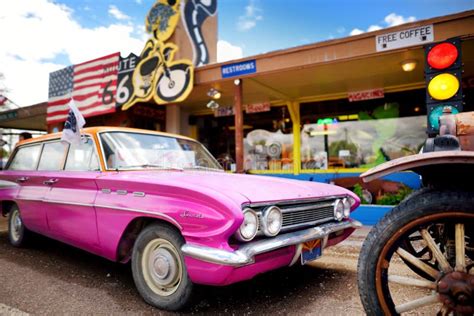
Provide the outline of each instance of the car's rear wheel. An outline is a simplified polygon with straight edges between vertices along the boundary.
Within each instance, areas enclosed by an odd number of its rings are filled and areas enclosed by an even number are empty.
[[[30,234],[28,230],[24,225],[23,221],[21,217],[20,211],[17,205],[13,205],[10,209],[8,216],[8,234],[9,240],[12,245],[16,247],[24,247],[28,242]]]
[[[167,225],[158,223],[150,225],[143,230],[138,237],[134,246],[132,257],[132,272],[137,289],[145,301],[151,305],[162,309],[171,310],[178,310],[183,308],[190,302],[193,285],[188,276],[183,256],[180,249],[184,242],[182,236],[173,228]]]

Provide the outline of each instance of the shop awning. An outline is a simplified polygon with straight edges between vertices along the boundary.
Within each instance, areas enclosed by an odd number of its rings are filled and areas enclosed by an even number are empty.
[[[33,105],[16,109],[0,112],[0,128],[7,128],[29,130],[46,131],[47,129],[46,120],[47,102],[37,104]]]

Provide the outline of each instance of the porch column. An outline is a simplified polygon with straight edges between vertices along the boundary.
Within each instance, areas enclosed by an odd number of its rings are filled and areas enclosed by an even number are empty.
[[[244,173],[244,159],[243,154],[244,156],[243,143],[243,122],[242,99],[242,87],[243,83],[241,79],[234,80],[235,85],[234,94],[235,130],[235,142],[236,164],[236,173]]]
[[[170,104],[172,105],[166,105],[166,132],[169,133],[177,134],[181,134],[180,110],[180,106],[175,104]]]
[[[293,170],[295,175],[300,174],[301,168],[301,130],[300,107],[300,103],[296,101],[287,101],[287,105],[290,115],[292,121],[293,143]]]

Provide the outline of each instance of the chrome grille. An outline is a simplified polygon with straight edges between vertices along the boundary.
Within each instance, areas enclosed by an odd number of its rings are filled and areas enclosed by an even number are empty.
[[[332,220],[334,217],[334,208],[332,203],[321,206],[319,205],[312,205],[303,207],[299,207],[282,209],[283,217],[283,222],[282,227],[284,228],[296,226],[300,224],[309,224],[318,223],[324,221]]]
[[[282,232],[302,227],[314,225],[334,220],[334,203],[336,199],[334,198],[329,200],[297,202],[297,201],[290,203],[284,203],[284,202],[265,205],[253,205],[249,207],[253,208],[260,216],[261,213],[267,206],[274,205],[278,206],[281,210],[283,215]]]

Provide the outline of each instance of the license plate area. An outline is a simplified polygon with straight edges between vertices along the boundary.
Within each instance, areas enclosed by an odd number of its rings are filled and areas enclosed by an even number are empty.
[[[315,239],[317,240],[313,240],[303,243],[302,245],[301,260],[301,264],[304,265],[309,262],[318,259],[322,254],[322,249],[321,245],[322,245],[321,239]]]

